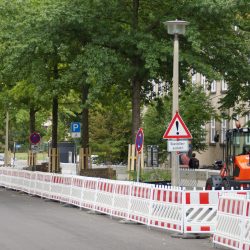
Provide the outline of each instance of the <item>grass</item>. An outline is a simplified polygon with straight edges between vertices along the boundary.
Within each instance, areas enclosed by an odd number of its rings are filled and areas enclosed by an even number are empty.
[[[147,171],[143,171],[140,175],[140,179],[142,182],[146,182],[163,181],[167,181],[171,179],[171,175],[170,171],[161,169],[153,169],[155,170]],[[137,177],[137,172],[131,171],[129,173],[129,179],[133,181],[135,181]]]
[[[24,152],[24,153],[17,152],[15,155],[16,159],[19,160],[28,160],[28,152]],[[37,160],[42,161],[47,161],[48,157],[48,156],[47,152],[41,152],[37,153]],[[12,158],[14,156],[12,152],[11,156],[12,154]]]

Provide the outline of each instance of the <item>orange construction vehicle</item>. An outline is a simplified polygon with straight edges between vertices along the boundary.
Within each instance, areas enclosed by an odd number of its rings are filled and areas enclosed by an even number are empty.
[[[226,132],[226,141],[224,149],[224,163],[219,175],[213,175],[207,179],[206,184],[206,189],[209,190],[213,189],[218,190],[223,189],[221,188],[228,189],[250,189],[250,128],[240,128],[238,129],[231,129]]]

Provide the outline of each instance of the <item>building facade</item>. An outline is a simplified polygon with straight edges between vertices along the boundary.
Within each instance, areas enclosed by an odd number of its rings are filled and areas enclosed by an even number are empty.
[[[213,81],[210,86],[206,80],[206,77],[201,74],[197,73],[192,76],[192,84],[199,84],[203,86],[204,90],[210,97],[211,102],[213,106],[217,109],[218,114],[222,117],[219,121],[212,117],[209,123],[205,127],[206,133],[207,131],[205,140],[208,145],[208,148],[205,152],[197,153],[197,157],[200,161],[200,165],[209,165],[213,164],[216,160],[223,160],[224,156],[223,150],[225,145],[226,135],[226,131],[229,129],[236,128],[238,122],[242,127],[246,126],[250,120],[250,109],[246,116],[242,117],[236,114],[233,120],[232,117],[233,113],[233,109],[224,110],[223,115],[219,109],[220,104],[219,102],[221,98],[223,98],[227,91],[228,87],[227,83],[223,80]]]

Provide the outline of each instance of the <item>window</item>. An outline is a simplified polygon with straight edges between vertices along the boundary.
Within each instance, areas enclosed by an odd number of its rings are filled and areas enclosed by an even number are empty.
[[[221,143],[225,143],[226,137],[227,124],[227,120],[226,119],[222,119],[221,124],[221,134],[220,132],[221,136],[220,137],[220,141]]]
[[[211,143],[215,143],[214,138],[216,134],[215,121],[215,119],[213,118],[211,119],[210,128],[210,141]]]
[[[222,80],[221,83],[221,88],[222,92],[223,92],[227,91],[228,87],[227,82],[226,84],[225,80]]]
[[[206,89],[206,77],[202,75],[201,76],[201,86],[202,86],[205,91]]]
[[[211,84],[211,93],[216,93],[217,87],[216,81],[214,80]]]
[[[246,127],[250,127],[250,123],[249,125],[250,121],[250,111],[246,116]],[[246,136],[246,140],[245,144],[250,145],[250,134],[247,138]]]
[[[195,72],[192,76],[191,81],[193,85],[197,83],[197,75]]]
[[[201,138],[201,140],[204,144],[206,141],[206,129],[205,125],[201,125],[202,133]]]
[[[234,129],[238,128],[236,126],[236,121],[233,121],[233,129]],[[239,120],[239,116],[237,114],[235,117],[235,120]]]
[[[238,135],[235,139],[235,143],[234,141],[235,144],[240,144],[240,138]],[[233,129],[234,129],[238,128],[236,126],[236,121],[234,121],[233,124]],[[237,115],[236,114],[235,120],[239,120],[239,116]]]

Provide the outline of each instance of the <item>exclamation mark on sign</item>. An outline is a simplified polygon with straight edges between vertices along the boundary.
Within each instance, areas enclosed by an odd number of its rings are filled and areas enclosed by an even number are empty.
[[[176,134],[179,135],[179,131],[178,133],[179,127],[179,123],[180,122],[176,121],[176,130],[177,130]]]

